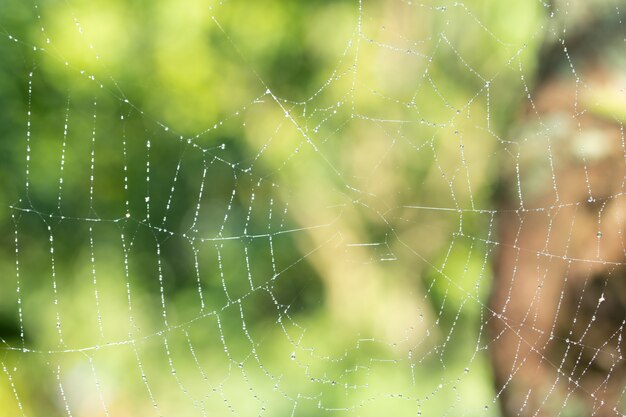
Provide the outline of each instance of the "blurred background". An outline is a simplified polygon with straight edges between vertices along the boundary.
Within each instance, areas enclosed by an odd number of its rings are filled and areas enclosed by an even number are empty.
[[[497,215],[506,196],[532,181],[515,177],[516,159],[508,134],[524,112],[539,75],[541,53],[610,2],[562,2],[469,0],[465,2],[241,0],[108,0],[32,1],[5,0],[0,10],[0,294],[0,416],[115,416],[164,415],[259,416],[500,415],[499,395],[488,354],[494,338],[484,326],[493,313],[487,307],[498,240]],[[600,111],[616,114],[623,103],[604,94]]]

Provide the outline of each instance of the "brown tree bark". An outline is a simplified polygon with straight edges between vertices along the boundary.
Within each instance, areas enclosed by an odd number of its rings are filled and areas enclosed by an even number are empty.
[[[570,415],[622,416],[626,376],[624,329],[626,319],[626,218],[624,129],[620,114],[626,106],[624,93],[626,66],[618,51],[623,51],[623,24],[614,10],[600,20],[590,19],[584,30],[572,31],[570,37],[563,38],[554,30],[556,41],[544,49],[535,87],[524,113],[511,135],[512,145],[506,149],[511,158],[504,162],[510,169],[505,189],[512,191],[503,198],[499,219],[499,242],[494,269],[495,275],[490,304],[491,353],[497,388],[504,416],[543,416]]]

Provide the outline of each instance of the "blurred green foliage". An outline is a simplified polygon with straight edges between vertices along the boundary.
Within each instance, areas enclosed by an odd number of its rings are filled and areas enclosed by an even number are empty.
[[[419,409],[430,415],[497,415],[480,316],[490,282],[490,215],[459,213],[456,209],[491,208],[500,152],[499,141],[524,98],[522,76],[530,83],[542,34],[543,11],[539,2],[471,1],[415,4],[401,1],[211,1],[203,0],[26,2],[5,0],[0,11],[0,200],[1,253],[0,258],[1,415],[64,415],[69,407],[73,415],[149,415],[156,406],[160,415],[388,415],[415,415]],[[423,210],[417,206],[449,208],[453,211]]]

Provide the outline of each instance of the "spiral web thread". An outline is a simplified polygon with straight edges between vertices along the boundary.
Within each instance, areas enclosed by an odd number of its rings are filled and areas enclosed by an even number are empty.
[[[304,94],[291,93],[260,69],[253,43],[272,33],[253,22],[249,39],[233,15],[243,7],[238,2],[202,3],[203,22],[220,46],[214,46],[246,85],[230,84],[225,74],[210,112],[189,107],[189,113],[200,114],[206,127],[187,134],[159,103],[158,85],[148,85],[153,100],[140,103],[98,42],[97,19],[84,24],[82,5],[35,3],[20,17],[2,16],[5,92],[17,87],[17,98],[4,103],[8,116],[18,120],[21,137],[5,137],[8,159],[3,224],[13,235],[3,241],[3,315],[16,323],[16,334],[2,337],[2,415],[264,415],[500,415],[500,402],[506,402],[514,415],[564,414],[587,404],[596,415],[623,415],[618,402],[625,394],[622,376],[623,293],[619,283],[626,253],[622,233],[624,174],[623,83],[606,82],[598,94],[595,75],[570,55],[567,27],[558,20],[576,10],[569,3],[502,7],[468,2],[389,2],[344,2],[311,9],[312,44],[330,48],[332,58]],[[532,57],[551,36],[574,89],[558,110],[533,85]],[[336,32],[312,29],[330,14],[341,23]],[[596,109],[603,121],[590,132],[584,119]],[[505,183],[504,203],[488,191]],[[623,28],[618,2],[607,8]],[[508,352],[496,364],[489,362],[495,351]],[[220,73],[218,52],[209,72]],[[527,23],[515,21],[522,12],[531,15]],[[571,169],[566,165],[569,153],[577,155]],[[568,131],[579,139],[561,142]],[[505,375],[494,385],[492,372]]]

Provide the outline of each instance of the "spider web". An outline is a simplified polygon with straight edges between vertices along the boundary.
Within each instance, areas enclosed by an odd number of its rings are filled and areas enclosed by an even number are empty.
[[[360,1],[321,2],[163,1],[140,5],[114,2],[8,2],[0,18],[2,129],[2,279],[0,295],[0,415],[316,416],[321,415],[622,415],[624,392],[623,328],[626,321],[624,270],[624,79],[622,6],[617,2],[464,2]],[[581,29],[603,24],[606,15],[611,24],[596,38]]]

